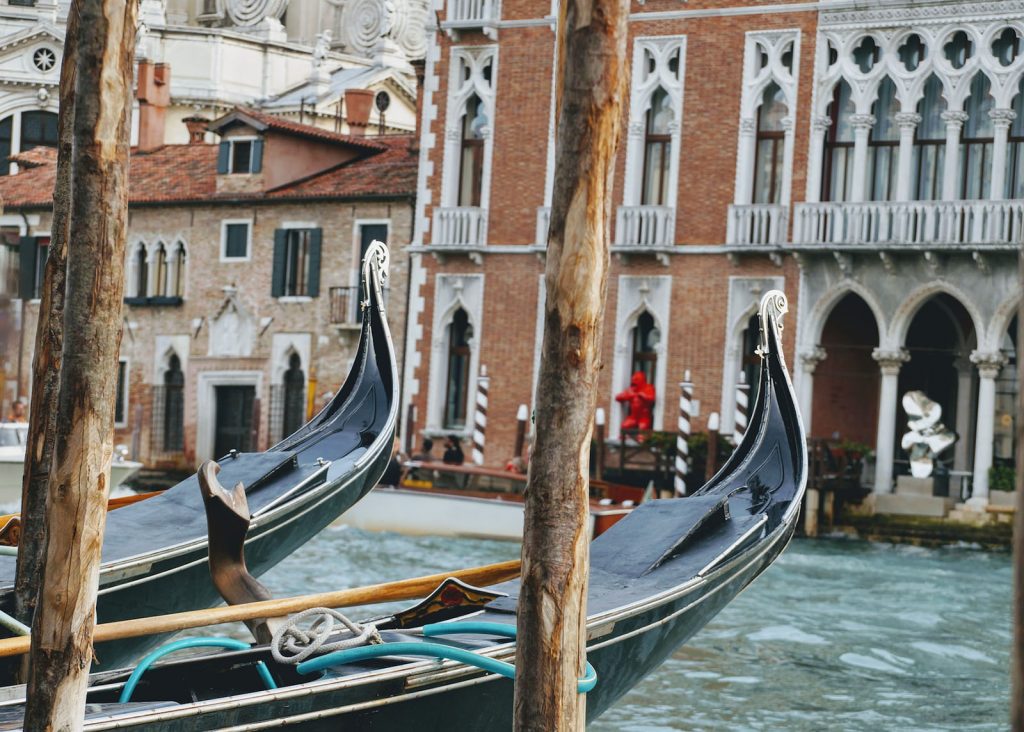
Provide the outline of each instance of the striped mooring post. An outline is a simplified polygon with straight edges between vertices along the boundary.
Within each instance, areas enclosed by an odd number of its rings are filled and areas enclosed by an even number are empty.
[[[735,444],[738,445],[742,439],[748,425],[749,386],[746,382],[746,373],[741,371],[736,389],[736,398],[733,439]]]
[[[487,421],[488,392],[489,380],[487,373],[486,366],[482,366],[477,381],[477,385],[472,438],[472,460],[475,465],[482,465],[484,461],[485,437]]]
[[[690,370],[685,370],[683,380],[680,384],[680,393],[678,427],[675,463],[675,494],[684,497],[687,493],[685,479],[689,471],[688,439],[691,434],[691,425],[693,394],[693,387]]]

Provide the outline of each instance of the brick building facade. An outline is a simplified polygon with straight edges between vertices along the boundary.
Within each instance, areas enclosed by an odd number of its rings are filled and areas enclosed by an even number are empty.
[[[403,250],[412,236],[417,160],[414,136],[350,137],[291,122],[249,109],[237,109],[210,125],[221,144],[164,145],[132,153],[121,382],[115,438],[149,466],[189,468],[232,447],[261,451],[298,427],[340,386],[353,358],[359,334],[359,260],[372,239],[385,240],[391,247],[388,317],[401,360],[407,268]],[[41,274],[49,235],[56,155],[50,148],[38,148],[15,157],[21,172],[0,178],[0,196],[4,202],[0,231],[19,245],[15,275],[22,300],[15,300],[26,336],[17,367],[20,394],[28,394]]]
[[[877,457],[871,478],[876,493],[888,493],[906,462],[897,444],[905,417],[897,403],[904,392],[921,388],[944,408],[944,420],[961,435],[948,466],[963,475],[978,503],[987,501],[990,467],[1012,461],[1016,286],[1015,259],[1024,232],[1024,51],[1024,4],[1013,0],[974,3],[870,2],[779,3],[634,1],[628,25],[632,76],[623,116],[623,138],[615,169],[612,260],[598,405],[608,412],[612,440],[625,413],[614,398],[637,369],[646,371],[657,388],[654,429],[673,430],[683,370],[691,370],[699,407],[694,428],[702,430],[710,413],[719,412],[725,434],[733,431],[737,384],[756,375],[754,304],[766,289],[782,288],[791,301],[783,340],[811,435],[870,444]],[[403,395],[424,434],[469,433],[475,380],[485,364],[490,379],[486,463],[503,464],[512,454],[517,404],[532,402],[542,328],[547,211],[553,186],[555,5],[536,0],[436,2],[439,24],[428,38],[421,122],[421,145]]]

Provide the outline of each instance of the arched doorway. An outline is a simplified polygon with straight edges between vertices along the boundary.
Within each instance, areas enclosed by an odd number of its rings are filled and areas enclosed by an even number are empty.
[[[284,372],[283,379],[284,394],[283,407],[282,438],[292,434],[302,426],[305,421],[305,407],[306,403],[305,390],[305,376],[301,366],[301,357],[296,353],[292,353],[289,360],[289,368]]]
[[[967,470],[972,449],[976,404],[974,394],[976,387],[975,370],[968,357],[977,343],[972,319],[962,304],[949,294],[941,293],[930,298],[922,305],[910,322],[903,345],[911,357],[900,370],[898,385],[898,405],[908,391],[919,390],[942,407],[942,424],[958,433],[958,443],[940,457],[940,462],[949,469]],[[899,446],[902,436],[907,430],[907,417],[901,406],[897,406],[895,462],[894,475],[909,473],[906,453]]]
[[[855,293],[848,293],[834,306],[823,327],[820,343],[826,356],[818,365],[814,373],[811,428],[813,436],[861,444],[873,449],[876,439],[878,410],[879,368],[871,354],[879,344],[879,332],[874,314],[866,302]]]

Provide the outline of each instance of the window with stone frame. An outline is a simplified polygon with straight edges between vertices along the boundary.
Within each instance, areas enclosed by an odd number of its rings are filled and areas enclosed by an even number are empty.
[[[148,253],[145,245],[140,243],[136,248],[133,256],[134,260],[134,296],[137,298],[144,298],[148,296]]]
[[[844,79],[835,86],[828,114],[830,124],[825,137],[825,153],[823,157],[823,166],[821,201],[837,202],[849,200],[853,183],[854,135],[852,118],[856,111],[850,86]]]
[[[961,174],[960,197],[965,200],[977,200],[990,198],[990,192],[994,139],[994,128],[990,113],[994,106],[990,82],[985,74],[979,72],[973,77],[970,88],[970,94],[965,103],[965,111],[968,116],[961,130],[960,153],[960,168]]]
[[[292,353],[289,359],[289,368],[283,373],[283,392],[282,425],[281,436],[286,437],[292,434],[305,423],[306,409],[305,375],[302,369],[301,358],[298,353]]]
[[[274,257],[272,279],[272,297],[315,297],[319,296],[322,230],[318,228],[287,228],[275,231]]]
[[[184,383],[185,379],[180,360],[176,354],[171,354],[168,360],[168,366],[163,376],[163,387],[162,402],[163,412],[162,425],[163,429],[162,442],[163,451],[172,453],[181,452],[184,447]]]
[[[650,106],[645,115],[644,159],[641,198],[641,205],[669,205],[668,196],[668,187],[670,167],[672,155],[671,123],[673,119],[670,96],[661,87],[652,94]]]
[[[250,254],[252,220],[224,220],[222,224],[221,260],[249,260]]]
[[[753,177],[752,204],[779,204],[781,195],[783,178],[785,135],[783,123],[788,111],[782,89],[773,81],[764,90],[761,103],[758,107]]]
[[[26,236],[20,238],[19,247],[19,298],[30,300],[40,299],[50,240],[50,236]]]
[[[649,384],[657,384],[656,380],[658,364],[658,353],[657,349],[661,335],[653,316],[649,311],[644,310],[638,317],[631,334],[632,355],[630,375],[641,371]]]
[[[1005,195],[1006,199],[1024,199],[1024,79],[1023,77],[1013,98],[1012,109],[1016,116],[1010,126],[1008,136],[1008,149],[1007,153],[1008,169],[1006,177]]]
[[[484,158],[484,138],[483,131],[489,124],[484,106],[479,97],[475,94],[470,96],[466,104],[466,110],[463,116],[459,165],[458,206],[479,207],[481,203],[481,198]]]
[[[876,121],[870,131],[868,142],[868,153],[866,163],[866,184],[865,199],[872,201],[886,201],[895,200],[897,191],[898,160],[899,154],[899,129],[895,117],[899,109],[896,93],[896,87],[887,75],[879,85],[877,97],[871,111]]]
[[[176,265],[173,269],[173,281],[169,281],[167,295],[171,297],[183,298],[185,293],[185,283],[187,260],[187,255],[184,244],[179,242],[177,249],[174,254],[175,263]]]
[[[240,137],[223,140],[220,144],[218,153],[217,170],[218,174],[253,174],[261,172],[264,146],[263,140],[258,138]]]
[[[924,85],[922,98],[918,103],[917,110],[922,119],[915,129],[913,169],[915,173],[913,188],[915,200],[937,200],[941,198],[943,185],[942,180],[946,148],[945,122],[942,118],[942,114],[946,109],[942,83],[936,76],[932,75]]]
[[[453,314],[451,320],[446,329],[448,346],[443,417],[443,429],[461,430],[465,428],[467,421],[467,409],[471,366],[473,329],[466,310],[460,307]]]

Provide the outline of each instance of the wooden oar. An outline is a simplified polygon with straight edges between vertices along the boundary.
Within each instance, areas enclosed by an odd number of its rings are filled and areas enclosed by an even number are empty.
[[[338,608],[397,601],[418,600],[432,591],[449,576],[473,585],[488,585],[513,579],[521,573],[519,559],[484,566],[350,589],[222,607],[107,623],[96,626],[94,637],[95,643],[177,631],[192,628],[267,617],[283,616],[314,607]],[[30,640],[27,636],[0,640],[0,658],[28,653]]]

